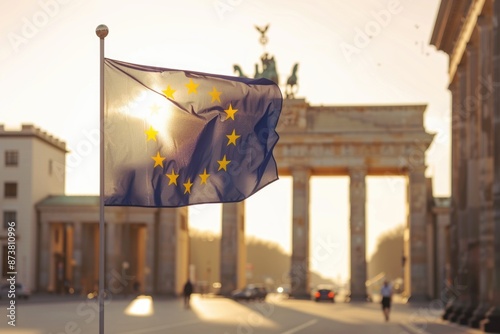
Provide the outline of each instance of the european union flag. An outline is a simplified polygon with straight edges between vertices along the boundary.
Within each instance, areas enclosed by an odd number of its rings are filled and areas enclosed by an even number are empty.
[[[104,88],[105,92],[104,151],[104,183],[105,206],[177,207],[205,203],[218,203],[242,201],[278,178],[277,167],[272,151],[279,138],[275,130],[283,103],[280,88],[268,79],[252,79],[146,66],[105,59]]]

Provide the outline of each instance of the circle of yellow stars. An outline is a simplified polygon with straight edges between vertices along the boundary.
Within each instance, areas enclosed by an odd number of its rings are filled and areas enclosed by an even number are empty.
[[[165,174],[166,178],[168,178],[168,186],[178,186],[179,173],[178,175],[173,167],[170,172]],[[159,167],[164,168],[164,163],[167,159],[158,151],[156,155],[151,157],[154,162],[153,168]],[[188,83],[184,85],[187,90],[187,95],[194,94],[198,94],[197,90],[200,84],[196,83],[190,78]],[[144,131],[147,142],[152,141],[157,141],[156,136],[158,135],[158,131],[151,125],[148,130]],[[242,136],[236,133],[236,129],[233,129],[231,133],[226,135],[228,141],[226,146],[237,145],[237,140]],[[167,86],[162,92],[167,99],[175,101],[175,94],[179,91],[175,89],[170,85]],[[234,109],[231,103],[230,103],[227,109],[223,110],[226,114],[226,121],[231,120],[235,121],[235,116],[239,109]],[[217,90],[214,85],[208,93],[211,97],[211,103],[217,102],[221,103],[220,97],[222,92]],[[217,160],[218,166],[217,172],[222,170],[227,172],[228,165],[232,162],[228,160],[226,155],[224,154],[221,160]],[[200,185],[206,185],[211,174],[207,173],[207,169],[205,167],[203,173],[198,175],[200,179]],[[189,177],[186,182],[182,183],[184,187],[184,194],[191,194],[191,190],[193,186],[193,183]],[[158,112],[159,107],[157,106],[152,107],[152,111]]]

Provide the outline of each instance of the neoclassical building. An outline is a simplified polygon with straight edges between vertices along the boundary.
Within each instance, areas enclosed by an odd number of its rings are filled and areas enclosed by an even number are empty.
[[[154,293],[176,295],[180,294],[189,273],[188,230],[187,208],[172,209],[129,207],[105,207],[105,224],[106,246],[105,254],[106,278],[105,287],[113,294],[131,293],[135,289],[148,294]],[[87,294],[98,290],[99,266],[99,196],[58,196],[47,197],[36,204],[38,214],[39,250],[38,290],[59,293],[68,293],[64,290],[69,287],[78,293]]]
[[[67,151],[65,142],[32,125],[23,125],[20,129],[10,130],[0,123],[0,210],[2,222],[0,229],[0,284],[9,276],[7,272],[17,272],[16,280],[32,289],[36,288],[36,278],[38,269],[37,256],[38,252],[37,215],[36,204],[50,194],[64,194],[65,184],[65,159]],[[8,266],[8,258],[9,242],[15,243],[15,271]],[[8,231],[9,223],[14,223],[15,241],[8,238]]]
[[[431,40],[432,44],[449,55],[449,89],[452,94],[452,178],[451,211],[449,232],[450,248],[450,272],[448,278],[451,290],[455,291],[455,298],[451,298],[443,318],[462,324],[482,329],[488,332],[500,332],[500,63],[500,0],[443,0],[440,5]]]

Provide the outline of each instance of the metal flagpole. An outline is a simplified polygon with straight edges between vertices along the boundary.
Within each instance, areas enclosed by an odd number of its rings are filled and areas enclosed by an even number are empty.
[[[104,213],[104,39],[108,34],[109,30],[106,25],[101,24],[96,29],[96,34],[100,39],[100,207],[99,234],[100,238],[99,259],[99,289],[98,293],[99,307],[99,334],[104,334],[104,307],[105,275],[105,236]]]

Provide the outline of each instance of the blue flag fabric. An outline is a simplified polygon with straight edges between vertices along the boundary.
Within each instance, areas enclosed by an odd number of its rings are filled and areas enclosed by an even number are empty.
[[[236,202],[244,200],[278,178],[277,167],[272,151],[279,138],[275,130],[283,103],[281,91],[275,83],[266,79],[251,79],[139,65],[105,58],[104,88],[105,92],[104,151],[104,202],[106,206],[179,207],[194,204]]]

